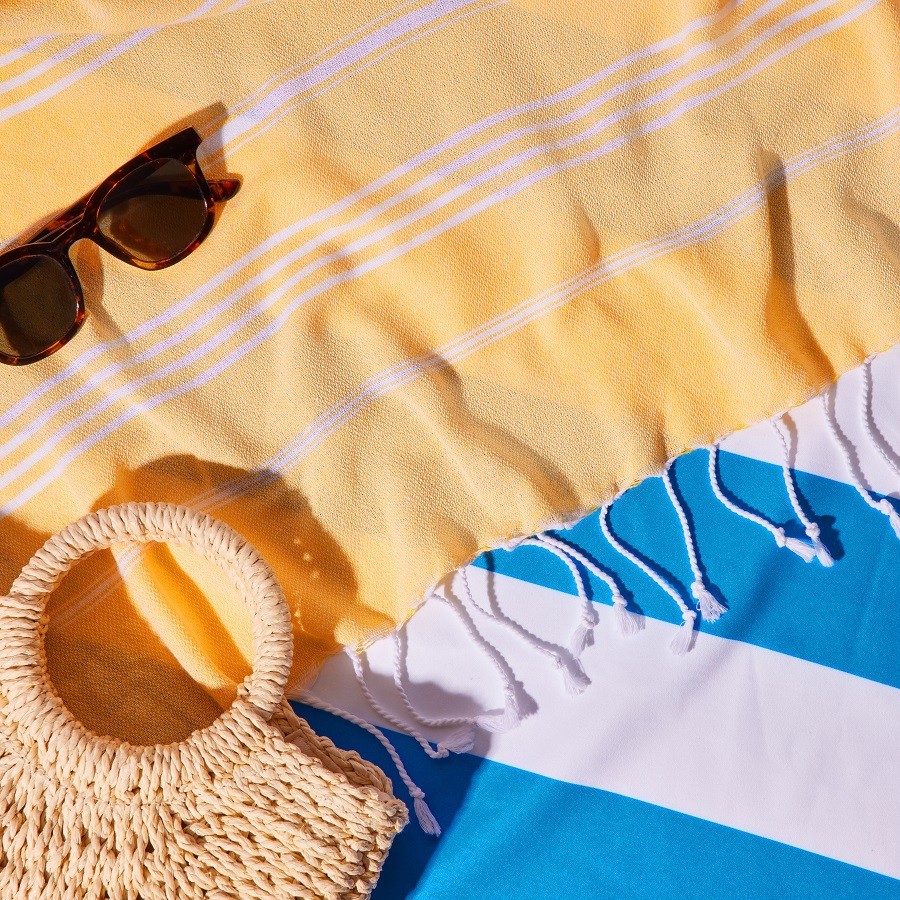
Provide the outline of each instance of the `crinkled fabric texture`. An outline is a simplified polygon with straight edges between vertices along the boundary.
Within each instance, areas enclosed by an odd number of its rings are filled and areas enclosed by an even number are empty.
[[[201,164],[210,177],[238,176],[244,183],[201,248],[172,269],[144,273],[82,243],[71,254],[85,286],[89,320],[70,345],[38,365],[0,371],[0,584],[7,584],[44,538],[87,511],[129,499],[192,504],[228,521],[258,547],[282,579],[295,618],[295,685],[307,681],[338,646],[371,640],[408,618],[431,583],[485,547],[594,508],[680,452],[795,405],[900,336],[897,142],[900,44],[896,7],[885,0],[652,4],[455,0],[326,3],[68,4],[63,11],[20,0],[0,11],[0,240],[13,244],[146,146],[190,123],[202,133]],[[174,740],[228,704],[247,669],[249,638],[239,603],[202,563],[163,547],[142,553],[124,547],[79,567],[53,600],[48,646],[53,677],[70,708],[93,727],[134,740]]]

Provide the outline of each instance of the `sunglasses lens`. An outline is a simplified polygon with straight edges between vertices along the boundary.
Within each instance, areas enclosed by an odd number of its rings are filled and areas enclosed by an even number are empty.
[[[98,227],[104,236],[134,258],[147,262],[163,262],[179,255],[197,239],[206,224],[208,213],[203,191],[191,171],[180,161],[172,159],[158,159],[147,163],[131,172],[116,185],[103,200],[98,212]]]
[[[78,318],[78,302],[67,273],[61,264],[50,256],[36,255],[17,259],[0,268],[0,352],[12,357],[25,358],[41,353],[65,338],[70,333]]]

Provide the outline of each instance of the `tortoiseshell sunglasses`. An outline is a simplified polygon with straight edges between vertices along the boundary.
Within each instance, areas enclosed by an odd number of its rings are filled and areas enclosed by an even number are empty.
[[[13,365],[30,364],[57,351],[75,335],[86,317],[82,286],[67,252],[75,241],[87,238],[125,262],[146,270],[162,269],[180,261],[198,247],[213,227],[215,203],[232,198],[241,184],[235,180],[206,181],[195,156],[201,137],[190,127],[143,152],[111,174],[105,181],[31,237],[28,243],[0,255],[0,362]]]

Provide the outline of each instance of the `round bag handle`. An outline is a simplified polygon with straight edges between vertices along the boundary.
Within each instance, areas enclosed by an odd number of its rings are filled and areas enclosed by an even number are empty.
[[[7,598],[0,598],[0,680],[11,711],[20,705],[28,707],[29,717],[33,722],[35,698],[47,701],[58,716],[58,699],[47,672],[44,636],[47,626],[46,606],[49,595],[75,562],[114,543],[126,541],[175,543],[188,546],[210,561],[217,564],[229,574],[249,607],[252,625],[253,669],[239,688],[238,697],[252,705],[267,721],[283,698],[292,662],[293,645],[290,613],[282,590],[272,569],[251,544],[229,526],[202,513],[168,503],[139,503],[131,502],[90,513],[48,539],[14,581]]]

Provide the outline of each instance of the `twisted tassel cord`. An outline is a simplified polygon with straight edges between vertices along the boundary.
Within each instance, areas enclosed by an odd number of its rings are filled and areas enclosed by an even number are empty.
[[[393,633],[394,649],[393,681],[405,708],[416,721],[425,726],[438,728],[451,727],[456,728],[449,736],[440,740],[437,745],[438,750],[445,749],[452,753],[467,753],[473,748],[478,720],[478,716],[434,717],[425,716],[416,709],[409,698],[406,682],[408,678],[405,662],[407,653],[406,628],[405,623]]]
[[[669,581],[620,542],[611,529],[609,518],[610,505],[606,504],[601,509],[598,519],[602,533],[614,549],[642,571],[672,598],[681,611],[683,624],[677,631],[670,645],[670,649],[677,655],[683,655],[691,649],[694,639],[694,629],[697,613],[689,608],[679,593]]]
[[[542,541],[557,548],[583,566],[596,577],[604,582],[610,590],[611,598],[615,610],[616,626],[622,636],[629,636],[635,634],[643,627],[643,618],[640,614],[628,609],[628,605],[620,584],[614,576],[599,566],[587,555],[577,547],[551,534],[545,534],[538,536]]]
[[[726,612],[726,608],[717,600],[708,588],[698,558],[695,536],[689,522],[684,508],[674,488],[671,477],[671,468],[674,461],[668,461],[663,469],[661,477],[670,501],[676,512],[680,523],[694,580],[691,586],[691,593],[697,602],[702,617],[709,622],[715,622]]]
[[[564,563],[572,575],[581,606],[579,623],[573,633],[570,643],[571,653],[579,659],[586,648],[594,643],[594,629],[599,620],[598,614],[588,594],[582,574],[572,556],[568,553],[555,541],[545,535],[537,535],[524,543],[543,549],[551,553]]]
[[[893,506],[886,498],[879,498],[864,484],[848,438],[838,425],[836,414],[836,386],[822,394],[820,400],[828,429],[843,458],[847,471],[858,494],[869,507],[887,518],[896,536],[900,539],[900,518]]]
[[[877,433],[874,425],[873,402],[873,388],[871,366],[871,358],[865,361],[862,366],[863,401],[862,412],[862,418],[865,431],[871,443],[887,466],[900,478],[900,466],[895,455],[889,454],[885,446],[886,443],[883,436]]]
[[[446,604],[457,616],[474,643],[481,648],[502,679],[505,704],[503,711],[499,713],[485,713],[475,718],[478,727],[496,733],[502,733],[510,730],[518,725],[521,718],[514,674],[499,650],[495,647],[481,634],[471,616],[459,600],[450,592],[439,591],[432,595]],[[464,570],[460,571],[471,603],[473,599]]]
[[[349,647],[345,649],[346,655],[350,658],[356,680],[366,700],[374,711],[398,730],[413,738],[430,758],[435,759],[447,758],[449,751],[445,748],[435,750],[423,735],[419,731],[390,712],[374,697],[367,683],[364,667],[366,657],[364,649],[354,650]]]
[[[480,612],[501,624],[534,649],[550,659],[555,669],[560,672],[566,692],[573,696],[582,693],[591,683],[579,660],[568,651],[543,640],[530,632],[523,626],[505,614],[496,601],[492,610],[486,610],[475,601],[468,578],[467,572],[464,567],[460,572],[469,603]],[[548,549],[532,538],[526,538],[521,545],[536,545],[544,549]]]
[[[393,744],[378,727],[351,713],[329,704],[307,692],[301,692],[299,699],[305,704],[343,719],[361,728],[371,734],[382,744],[395,766],[400,777],[414,801],[414,807],[420,827],[427,834],[437,836],[441,835],[441,828],[425,801],[425,794],[416,784],[410,776]]]
[[[893,471],[896,476],[900,477],[900,466],[895,455],[888,452],[884,437],[876,432],[873,409],[873,388],[871,366],[871,359],[867,359],[862,366],[862,384],[863,388],[862,419],[864,428],[869,441],[886,465]],[[879,511],[886,515],[896,535],[900,538],[900,517],[892,504],[885,497],[878,501]]]
[[[708,470],[710,483],[713,493],[721,503],[733,513],[764,528],[771,533],[776,544],[780,548],[787,548],[806,562],[810,562],[816,558],[815,549],[809,544],[796,538],[787,536],[783,527],[778,526],[765,516],[735,502],[727,496],[721,483],[718,460],[719,446],[714,443],[708,447]]]
[[[793,509],[811,542],[816,554],[819,563],[825,567],[831,567],[834,561],[829,551],[820,538],[820,526],[806,515],[800,502],[797,492],[794,474],[790,467],[790,451],[787,438],[783,430],[783,424],[782,417],[777,417],[769,421],[780,442],[782,450],[782,470],[785,486]]]

